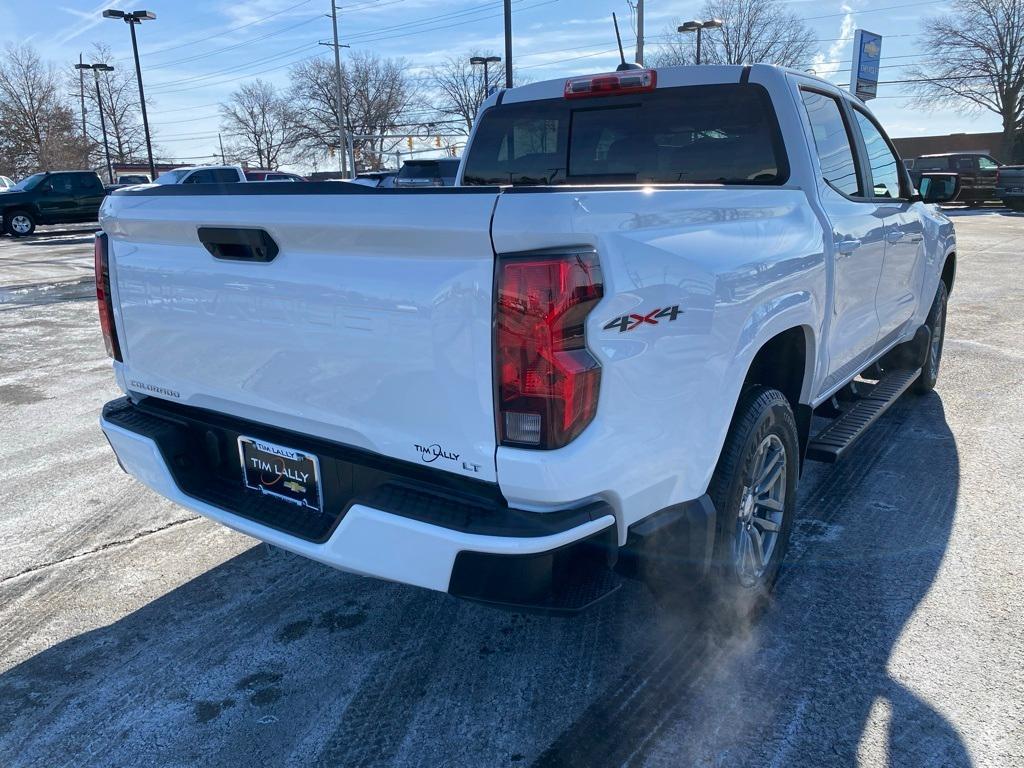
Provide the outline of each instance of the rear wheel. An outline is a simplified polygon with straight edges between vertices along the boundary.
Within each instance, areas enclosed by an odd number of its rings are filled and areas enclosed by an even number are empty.
[[[717,467],[708,490],[716,509],[716,536],[713,584],[717,606],[725,617],[746,617],[761,607],[777,580],[788,545],[795,514],[796,492],[799,473],[799,441],[796,423],[790,403],[780,391],[757,386],[744,393],[737,408]]]
[[[17,210],[4,215],[4,220],[5,230],[11,235],[17,237],[31,235],[34,231],[37,223],[29,212],[22,210]]]
[[[932,391],[936,384],[943,350],[947,303],[948,297],[945,283],[940,280],[932,305],[925,323],[931,332],[930,342],[920,374],[913,386],[914,391],[919,394],[925,394]]]
[[[1009,198],[1004,200],[1003,201],[1004,205],[1010,209],[1019,212],[1024,212],[1024,198]]]

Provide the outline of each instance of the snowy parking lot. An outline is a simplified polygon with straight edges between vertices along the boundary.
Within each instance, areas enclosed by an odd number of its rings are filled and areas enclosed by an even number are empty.
[[[101,405],[118,394],[97,325],[89,227],[0,241],[0,766],[249,765],[414,766],[1018,766],[1024,764],[1024,515],[1024,315],[1021,298],[1024,215],[986,210],[954,213],[959,239],[959,271],[950,301],[945,356],[936,393],[896,403],[850,456],[834,466],[809,463],[801,481],[799,520],[774,603],[755,625],[725,638],[697,617],[659,610],[645,587],[632,581],[589,612],[568,619],[508,613],[423,590],[354,576],[276,551],[170,504],[122,474],[97,424]]]

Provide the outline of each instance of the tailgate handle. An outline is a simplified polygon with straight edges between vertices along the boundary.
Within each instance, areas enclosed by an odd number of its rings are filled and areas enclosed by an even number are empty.
[[[198,238],[211,255],[218,259],[260,262],[270,262],[279,254],[279,247],[273,239],[264,229],[255,228],[212,227],[198,227]]]

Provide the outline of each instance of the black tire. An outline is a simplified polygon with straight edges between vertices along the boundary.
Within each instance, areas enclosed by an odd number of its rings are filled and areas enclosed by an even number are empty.
[[[920,375],[913,385],[913,391],[918,394],[927,394],[935,388],[937,381],[944,343],[946,315],[948,296],[945,284],[940,280],[934,299],[925,323],[931,332],[931,340]]]
[[[786,397],[778,390],[757,386],[743,393],[736,409],[720,458],[709,487],[709,494],[717,511],[713,584],[718,609],[725,618],[747,618],[762,607],[778,578],[788,545],[795,516],[797,486],[799,475],[799,442],[797,426],[791,406]],[[742,537],[751,539],[750,530],[762,534],[766,547],[768,532],[743,520],[755,479],[753,475],[766,442],[776,449],[782,448],[784,462],[781,473],[786,483],[777,500],[781,503],[776,536],[760,573],[744,573],[740,553],[745,544]]]
[[[1011,210],[1019,212],[1024,212],[1024,198],[1009,198],[1003,200],[1004,205]]]
[[[4,213],[4,228],[7,233],[14,237],[28,236],[34,233],[36,226],[36,221],[30,212],[25,210],[15,210]]]

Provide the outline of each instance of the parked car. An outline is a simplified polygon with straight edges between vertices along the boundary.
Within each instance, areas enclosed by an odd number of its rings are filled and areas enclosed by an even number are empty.
[[[15,237],[31,235],[39,224],[78,223],[96,221],[100,206],[107,192],[98,175],[92,171],[58,171],[36,173],[24,179],[5,192],[0,192],[0,216],[3,220],[3,231]]]
[[[123,186],[141,184],[147,184],[152,183],[148,174],[121,174],[117,176],[117,184]]]
[[[349,182],[375,188],[393,188],[395,185],[395,180],[398,174],[398,171],[387,170],[389,171],[375,171],[363,172],[359,174]]]
[[[911,172],[911,178],[916,188],[922,173],[931,171],[936,172],[956,172],[960,178],[960,194],[955,202],[963,202],[972,207],[979,206],[988,201],[998,199],[995,190],[996,175],[1000,164],[988,154],[973,152],[926,155],[915,159]]]
[[[197,166],[180,168],[162,173],[157,177],[156,184],[163,185],[190,184],[216,184],[246,182],[245,174],[240,166],[226,165]]]
[[[285,172],[269,170],[246,170],[244,173],[245,179],[250,182],[295,182],[306,181],[306,179],[296,174]]]
[[[355,184],[310,183],[283,194],[262,184],[199,186],[184,192],[156,186],[119,189],[104,205],[96,260],[102,331],[124,396],[104,406],[101,425],[124,470],[175,502],[254,537],[341,569],[508,606],[573,612],[613,592],[622,576],[643,576],[661,595],[719,595],[739,606],[760,602],[778,575],[796,516],[797,489],[803,460],[837,461],[903,392],[927,393],[936,385],[957,255],[952,221],[916,195],[892,142],[864,104],[833,84],[798,71],[755,65],[634,70],[534,83],[485,100],[456,187],[380,194]],[[844,409],[819,432],[811,413],[835,399]],[[862,373],[877,384],[851,383]]]
[[[1017,211],[1024,211],[1024,165],[1008,165],[999,167],[997,172],[995,194],[1008,208]]]
[[[15,182],[11,178],[4,176],[0,176],[0,192],[8,191],[15,186]]]
[[[430,187],[453,186],[457,177],[460,160],[456,158],[444,159],[412,160],[405,161],[394,182],[395,187]]]

